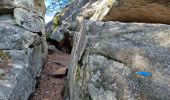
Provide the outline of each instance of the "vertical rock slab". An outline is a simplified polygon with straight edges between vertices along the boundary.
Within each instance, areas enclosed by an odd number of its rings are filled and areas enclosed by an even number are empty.
[[[45,15],[46,10],[45,1],[43,0],[34,0],[34,8],[35,10],[38,14],[40,16],[43,18]]]

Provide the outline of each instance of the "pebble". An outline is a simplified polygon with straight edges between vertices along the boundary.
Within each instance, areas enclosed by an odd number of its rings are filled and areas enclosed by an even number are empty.
[[[0,76],[4,76],[5,75],[5,71],[2,69],[0,69]]]

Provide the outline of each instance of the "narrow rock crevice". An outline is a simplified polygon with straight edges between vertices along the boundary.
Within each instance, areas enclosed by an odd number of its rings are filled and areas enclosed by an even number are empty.
[[[67,74],[67,66],[69,62],[70,56],[70,54],[65,53],[61,51],[58,50],[53,52],[49,54],[48,53],[48,58],[46,63],[44,67],[43,68],[41,75],[38,79],[39,81],[36,88],[35,92],[33,93],[29,99],[30,100],[40,100],[44,99],[53,100],[64,100],[62,94],[64,87],[65,82],[65,78]]]
[[[118,59],[117,59],[110,55],[104,52],[96,50],[97,49],[95,49],[91,50],[91,53],[89,54],[93,55],[94,54],[102,56],[108,59],[109,61],[109,59],[123,64],[126,65],[124,62]]]

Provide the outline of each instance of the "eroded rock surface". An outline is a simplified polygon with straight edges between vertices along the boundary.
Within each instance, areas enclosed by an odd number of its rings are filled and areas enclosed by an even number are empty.
[[[28,98],[34,90],[36,82],[36,76],[37,78],[40,74],[42,67],[46,60],[47,52],[47,47],[45,31],[44,16],[45,11],[44,10],[44,0],[1,0],[0,3],[0,71],[1,69],[0,76],[0,100],[28,100]]]
[[[43,18],[45,14],[45,4],[44,0],[1,0],[0,3],[0,14],[4,14],[4,13],[8,14],[10,13],[12,14],[14,8],[22,8],[28,10],[34,11],[40,16]]]
[[[31,32],[35,32],[39,33],[37,32],[41,33],[40,32],[42,33],[42,29],[44,28],[44,20],[39,17],[37,13],[27,10],[20,8],[15,8],[14,11],[14,17],[16,21],[17,24],[23,27],[28,30],[33,31]]]
[[[65,94],[66,100],[169,100],[170,98],[169,91],[170,93],[170,88],[169,84],[170,80],[169,76],[170,54],[169,48],[170,27],[169,25],[159,24],[133,23],[109,22],[103,22],[84,21],[80,18],[81,23],[81,27],[79,31],[75,36],[75,38],[71,61],[70,65],[68,67],[68,72],[67,83],[68,87],[65,88],[67,94]],[[147,72],[151,74],[149,76],[142,74],[137,74],[140,72]]]
[[[115,21],[132,22],[137,22],[154,23],[161,23],[170,24],[170,1],[168,0],[139,0],[141,1],[135,0],[116,0],[108,14],[106,15],[104,19],[107,21],[109,20]]]
[[[34,45],[34,46],[37,45],[41,44],[40,41],[40,36],[38,34],[34,33],[31,32],[20,27],[16,25],[15,26],[15,22],[7,22],[3,21],[5,22],[1,22],[0,27],[0,47],[1,51],[3,49],[8,50],[17,49],[15,50],[20,49],[29,48],[29,46]]]
[[[55,15],[52,21],[47,24],[46,26],[47,34],[47,38],[52,41],[56,43],[53,44],[58,44],[59,46],[59,48],[61,48],[65,46],[63,42],[69,40],[72,47],[73,39],[74,33],[75,35],[78,27],[79,27],[77,22],[76,21],[76,17],[79,15],[83,16],[87,19],[94,20],[102,20],[104,16],[108,13],[112,6],[113,2],[112,0],[73,0],[73,2],[60,12]]]
[[[157,23],[170,24],[170,4],[168,0],[139,0],[141,1],[135,0],[73,0],[73,2],[60,12],[56,14],[52,21],[46,26],[48,36],[47,38],[51,40],[57,44],[62,44],[60,48],[65,45],[61,42],[66,41],[65,38],[72,38],[70,39],[72,42],[74,34],[76,34],[77,29],[76,25],[77,25],[76,21],[76,17],[80,15],[87,19],[95,21],[97,20],[110,21],[132,22]]]

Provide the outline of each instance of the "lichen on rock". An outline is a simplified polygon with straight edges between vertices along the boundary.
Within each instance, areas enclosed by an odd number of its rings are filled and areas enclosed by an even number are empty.
[[[42,69],[42,65],[46,62],[45,61],[47,54],[47,45],[45,36],[45,22],[44,24],[45,7],[44,0],[1,0],[0,3],[0,58],[0,99],[3,100],[28,100],[29,96],[34,92],[37,77],[39,76]]]
[[[9,54],[1,50],[0,51],[0,68],[4,68],[10,66],[8,65],[10,62],[10,58]]]
[[[168,100],[169,98],[169,85],[167,84],[169,80],[169,59],[168,55],[170,54],[169,50],[169,39],[165,40],[161,37],[170,37],[169,30],[170,32],[170,25],[160,24],[132,23],[110,22],[101,22],[85,20],[85,24],[82,26],[81,30],[83,29],[85,31],[80,31],[79,35],[75,36],[76,41],[75,41],[72,54],[72,60],[68,67],[69,70],[67,82],[69,92],[66,97],[70,100],[84,100],[88,94],[89,100],[126,100],[128,99],[133,100],[139,99],[146,100],[153,100],[157,99]],[[84,62],[82,66],[77,66],[80,62]],[[83,43],[86,45],[84,49],[81,47]],[[87,56],[81,55],[82,51]],[[81,41],[85,38],[88,41]],[[89,28],[94,25],[93,29]],[[98,31],[101,27],[102,31]],[[168,45],[162,45],[162,43],[166,44]],[[98,32],[95,35],[94,32]]]

